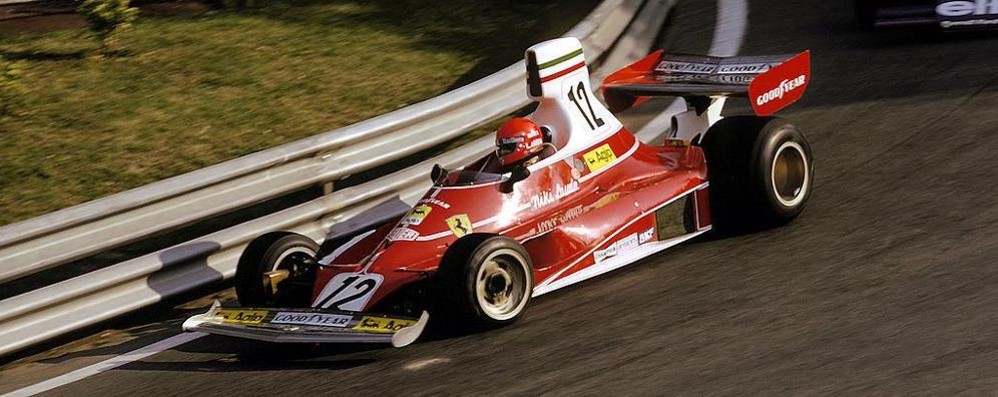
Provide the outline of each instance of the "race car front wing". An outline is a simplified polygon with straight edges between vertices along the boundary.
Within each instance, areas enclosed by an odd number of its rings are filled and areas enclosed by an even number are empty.
[[[390,343],[396,347],[402,347],[413,343],[423,331],[428,321],[428,313],[424,311],[418,319],[357,312],[306,309],[264,308],[222,308],[217,299],[206,313],[190,317],[182,326],[184,331],[199,332],[279,343]]]

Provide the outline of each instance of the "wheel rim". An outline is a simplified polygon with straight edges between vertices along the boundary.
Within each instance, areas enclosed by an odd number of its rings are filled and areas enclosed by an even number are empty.
[[[303,264],[307,261],[312,259],[316,256],[316,252],[309,248],[305,247],[293,247],[283,252],[274,263],[270,271],[282,270],[284,269],[291,270],[295,269],[297,265]]]
[[[527,293],[528,289],[526,261],[521,254],[511,249],[500,249],[490,254],[479,268],[476,278],[476,296],[479,306],[486,315],[496,320],[507,320],[514,317],[521,312],[527,301]]]
[[[793,207],[801,203],[806,195],[809,184],[810,174],[805,151],[799,143],[791,141],[786,141],[778,149],[773,163],[771,172],[772,188],[776,198],[783,206]]]

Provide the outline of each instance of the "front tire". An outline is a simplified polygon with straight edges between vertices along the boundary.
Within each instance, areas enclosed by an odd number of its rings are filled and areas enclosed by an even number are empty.
[[[807,140],[797,127],[784,119],[773,117],[733,116],[721,120],[709,129],[702,143],[707,160],[710,185],[712,219],[715,227],[723,233],[770,227],[786,224],[797,217],[804,209],[811,193],[813,182],[813,157]]]
[[[278,304],[278,296],[275,296],[264,281],[265,273],[277,270],[287,270],[293,274],[300,272],[311,263],[315,261],[320,247],[315,241],[305,236],[293,233],[281,233],[261,236],[253,240],[241,256],[238,263],[235,278],[235,289],[240,305],[247,307],[272,307]]]
[[[445,255],[437,274],[438,290],[441,299],[435,307],[451,328],[489,329],[512,324],[522,315],[531,297],[533,285],[533,269],[529,255],[523,247],[510,238],[501,236],[473,236],[460,239]]]

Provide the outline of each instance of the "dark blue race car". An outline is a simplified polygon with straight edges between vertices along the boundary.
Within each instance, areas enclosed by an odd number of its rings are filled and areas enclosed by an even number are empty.
[[[948,31],[998,29],[998,0],[855,0],[856,11],[860,22],[864,27],[871,28],[898,27],[932,27]]]

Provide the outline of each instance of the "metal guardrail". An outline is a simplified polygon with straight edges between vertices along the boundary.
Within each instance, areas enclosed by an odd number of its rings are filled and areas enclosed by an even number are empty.
[[[5,268],[0,280],[34,272],[126,241],[192,220],[197,220],[308,185],[327,181],[397,159],[454,137],[527,104],[523,90],[522,61],[471,85],[392,113],[325,134],[252,155],[46,216],[55,226],[34,220],[0,229],[0,258]],[[275,230],[292,230],[323,242],[329,235],[360,229],[404,213],[429,185],[428,171],[434,162],[450,167],[464,165],[492,149],[492,137],[485,137],[452,151],[368,183],[340,190],[306,203],[134,259],[0,301],[0,355],[153,304],[169,296],[234,276],[236,261],[248,242],[258,235]],[[602,58],[627,29],[647,35],[648,26],[659,26],[675,0],[607,0],[567,34],[581,37],[590,59]],[[25,259],[47,250],[49,255],[64,244],[73,244],[74,253],[36,262]],[[96,239],[112,241],[99,244],[100,248],[82,247],[84,241],[96,243]],[[6,258],[21,258],[14,267],[11,271]],[[32,253],[15,255],[14,247],[20,247]],[[84,232],[87,237],[73,238],[70,231]],[[169,226],[151,225],[165,219]],[[15,236],[7,233],[10,229],[20,233]],[[439,131],[461,131],[444,135]],[[139,215],[142,221],[130,220]]]
[[[29,3],[43,1],[41,0],[0,0],[0,6],[12,5],[19,4]]]
[[[463,135],[467,131],[511,112],[527,104],[522,85],[524,67],[522,61],[481,80],[442,95],[366,121],[168,179],[128,191],[0,228],[0,283],[28,275],[135,241],[152,234],[174,229],[241,208],[312,185],[332,181],[397,160]],[[643,0],[606,0],[565,35],[583,38],[586,51],[596,59],[614,43]]]

